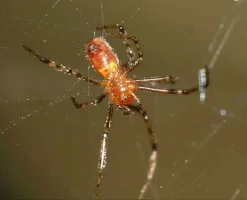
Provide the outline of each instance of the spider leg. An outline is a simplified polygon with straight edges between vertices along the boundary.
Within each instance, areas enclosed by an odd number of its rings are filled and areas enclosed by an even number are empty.
[[[147,178],[145,183],[140,190],[139,199],[142,199],[148,188],[153,178],[156,167],[157,161],[157,144],[156,137],[155,133],[154,133],[146,111],[145,110],[139,100],[138,101],[138,105],[128,105],[128,106],[131,110],[136,112],[142,115],[143,118],[146,125],[147,130],[150,137],[150,141],[152,150],[149,161],[149,167],[147,175]]]
[[[209,85],[209,71],[205,66],[204,70],[205,69],[204,79],[205,79],[203,83],[200,83],[200,80],[199,82],[199,86],[193,87],[194,88],[184,89],[160,89],[152,88],[141,86],[137,86],[136,90],[141,90],[149,92],[153,92],[167,94],[183,95],[187,95],[192,93],[195,92],[200,91],[200,88],[203,87],[203,89],[207,88]],[[139,80],[140,83],[143,80]],[[138,83],[138,80],[137,81]]]
[[[150,77],[142,79],[135,79],[135,82],[140,83],[155,82],[161,82],[175,84],[176,80],[177,82],[178,77],[177,77],[173,75],[174,76],[170,76],[156,77]]]
[[[24,44],[22,44],[22,46],[25,50],[29,52],[37,58],[42,62],[45,64],[46,64],[58,71],[60,71],[66,74],[75,76],[76,77],[80,80],[83,80],[90,83],[101,86],[101,82],[94,80],[84,76],[76,70],[68,67],[49,59],[42,56],[39,52],[32,49]]]
[[[118,29],[121,35],[123,35],[123,42],[125,45],[127,49],[126,51],[129,58],[129,62],[133,61],[134,59],[134,53],[131,48],[129,43],[128,42],[126,38],[127,37],[127,33],[123,27],[124,26],[122,26],[118,24],[114,24],[116,25],[108,25],[100,26],[96,27],[96,30],[100,30],[113,29]],[[105,34],[108,35],[112,36],[112,34]]]
[[[130,108],[128,106],[122,105],[123,106],[118,106],[119,109],[122,110],[122,114],[126,116],[133,114],[134,114]]]
[[[103,177],[103,170],[106,166],[107,153],[108,143],[108,134],[110,127],[112,119],[113,113],[113,104],[109,104],[108,109],[108,115],[104,126],[104,130],[103,137],[101,141],[100,156],[98,166],[98,175],[96,187],[95,192],[95,198],[98,198],[100,185],[102,177]]]
[[[117,24],[115,25],[107,25],[96,27],[96,30],[111,29],[115,29],[113,28],[119,29],[120,34],[113,33],[107,34],[105,35],[110,35],[110,36],[122,39],[127,49],[127,54],[129,58],[129,62],[123,65],[122,66],[123,69],[128,71],[129,72],[135,67],[141,63],[143,59],[143,54],[140,50],[140,47],[138,39],[132,36],[128,36],[127,33],[122,25]],[[134,43],[139,55],[139,57],[136,61],[134,58],[135,58],[135,54],[132,50],[131,45],[129,44],[127,40],[131,40]]]
[[[133,59],[128,62],[128,63],[123,65],[123,67],[126,71],[126,73],[129,73],[136,67],[140,64],[142,63],[143,59],[143,54],[140,50],[139,40],[136,37],[132,36],[127,36],[127,35],[125,36],[121,34],[111,33],[111,36],[114,37],[119,38],[132,40],[135,45],[138,52],[138,58],[135,60]]]
[[[169,94],[182,95],[186,95],[190,94],[194,92],[196,92],[200,89],[199,88],[198,86],[193,88],[187,89],[159,89],[146,87],[140,86],[139,87],[138,85],[137,90],[141,90],[145,91],[158,93]]]
[[[74,104],[76,108],[84,108],[90,105],[94,105],[95,106],[99,104],[106,96],[106,93],[102,93],[102,94],[93,100],[85,103],[78,103],[75,97],[72,96],[71,98],[73,103]]]

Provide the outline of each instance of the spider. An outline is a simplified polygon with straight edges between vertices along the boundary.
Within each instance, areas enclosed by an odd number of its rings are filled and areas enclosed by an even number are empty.
[[[96,30],[114,29],[118,29],[120,33],[108,33],[105,35],[122,39],[126,47],[126,50],[129,60],[126,64],[120,64],[117,56],[107,41],[102,37],[94,37],[86,46],[86,56],[92,66],[105,80],[99,81],[86,77],[76,70],[63,65],[40,55],[40,53],[23,44],[22,47],[32,54],[42,62],[57,70],[69,75],[73,75],[79,79],[104,88],[104,92],[93,100],[85,103],[78,103],[75,97],[71,97],[72,101],[76,108],[84,108],[91,105],[95,106],[99,104],[105,97],[109,95],[108,106],[108,113],[104,127],[103,136],[102,136],[98,168],[98,175],[96,187],[94,195],[96,199],[99,195],[99,191],[104,168],[106,167],[106,163],[109,131],[113,115],[113,108],[116,107],[124,112],[124,114],[131,114],[134,112],[139,113],[142,117],[145,123],[150,139],[152,153],[151,153],[149,161],[149,167],[145,183],[140,190],[139,198],[141,199],[144,195],[153,177],[155,171],[157,160],[157,143],[155,134],[153,130],[147,113],[139,99],[133,92],[137,90],[141,90],[156,93],[182,95],[186,95],[199,91],[199,86],[188,89],[159,89],[147,87],[142,84],[147,83],[158,82],[175,83],[178,77],[172,76],[152,77],[141,79],[136,79],[128,78],[128,74],[139,65],[140,65],[143,60],[143,54],[140,50],[139,42],[137,38],[132,36],[128,36],[127,33],[122,25],[117,24],[115,25],[105,25],[96,27]],[[132,50],[135,48],[136,52]]]

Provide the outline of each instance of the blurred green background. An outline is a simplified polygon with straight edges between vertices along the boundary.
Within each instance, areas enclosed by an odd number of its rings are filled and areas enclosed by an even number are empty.
[[[0,58],[1,62],[0,73],[0,151],[0,198],[45,199],[92,199],[96,180],[100,141],[107,112],[107,100],[92,109],[76,110],[68,96],[80,93],[79,100],[83,102],[92,99],[100,93],[101,89],[81,81],[74,86],[76,79],[57,72],[44,65],[21,48],[23,43],[39,51],[44,55],[71,67],[76,68],[89,77],[100,79],[90,66],[84,55],[84,45],[95,36],[100,36],[101,32],[94,33],[94,25],[110,24],[123,23],[129,35],[139,38],[145,61],[131,74],[139,78],[152,76],[175,75],[181,77],[176,85],[159,85],[158,87],[188,88],[197,84],[197,72],[210,58],[208,47],[216,33],[218,27],[226,16],[225,27],[236,14],[242,17],[233,30],[211,74],[211,84],[207,91],[207,99],[204,105],[200,103],[198,93],[187,96],[174,96],[137,92],[150,117],[158,139],[159,149],[157,170],[152,186],[144,198],[155,199],[232,199],[237,191],[240,191],[238,198],[247,198],[246,186],[247,182],[246,170],[247,166],[246,155],[247,89],[247,66],[246,13],[247,5],[244,1],[233,15],[236,2],[228,0],[190,0],[186,1],[160,0],[134,0],[117,1],[109,0],[97,1],[59,0],[61,1],[4,0],[0,9]],[[100,197],[104,199],[136,199],[145,180],[150,150],[148,135],[141,117],[137,115],[126,117],[115,109],[109,141],[108,160],[101,186]],[[126,61],[125,47],[119,39],[107,38],[122,62]],[[219,111],[226,111],[226,115],[222,116]],[[223,35],[219,35],[218,42],[222,39]]]

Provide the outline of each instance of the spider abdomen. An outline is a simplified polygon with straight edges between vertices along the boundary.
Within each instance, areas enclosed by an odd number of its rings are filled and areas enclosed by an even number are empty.
[[[109,74],[112,73],[116,72],[118,70],[119,62],[119,61],[111,46],[109,44],[103,37],[99,37],[92,39],[86,46],[86,51],[87,57],[89,60],[92,66],[98,73],[104,77],[108,77]]]

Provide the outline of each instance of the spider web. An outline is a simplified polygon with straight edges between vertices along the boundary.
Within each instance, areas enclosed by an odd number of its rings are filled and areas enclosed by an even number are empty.
[[[101,34],[94,31],[95,25],[118,23],[122,21],[130,35],[139,37],[144,55],[144,63],[132,74],[137,77],[171,75],[176,74],[181,78],[173,87],[187,88],[197,83],[197,71],[206,63],[214,62],[214,55],[218,60],[210,67],[212,84],[207,91],[207,99],[204,105],[200,105],[199,98],[197,94],[186,97],[155,95],[137,93],[149,114],[158,137],[159,147],[158,166],[152,186],[145,198],[157,199],[174,198],[222,198],[235,199],[247,197],[245,186],[247,181],[245,177],[246,165],[244,157],[245,148],[246,91],[245,87],[246,77],[245,13],[246,3],[243,2],[237,6],[235,1],[223,1],[217,5],[212,1],[191,1],[179,4],[173,1],[140,2],[126,1],[122,2],[106,1],[81,2],[60,0],[36,2],[27,0],[19,2],[6,1],[0,12],[2,16],[1,29],[3,35],[0,40],[2,66],[0,70],[2,75],[1,94],[1,168],[1,193],[9,197],[34,198],[92,198],[95,185],[96,168],[102,132],[107,110],[107,102],[88,110],[75,110],[68,97],[72,94],[77,96],[82,101],[90,100],[100,92],[99,88],[87,84],[53,71],[22,50],[19,45],[24,43],[41,52],[46,56],[77,69],[92,78],[99,78],[89,65],[84,56],[84,44],[93,37]],[[108,163],[102,183],[100,194],[102,198],[136,198],[145,179],[148,159],[150,151],[147,134],[141,118],[137,115],[130,117],[123,117],[120,112],[115,111],[110,135],[108,159]],[[121,42],[107,37],[122,61],[126,60],[125,48]]]

